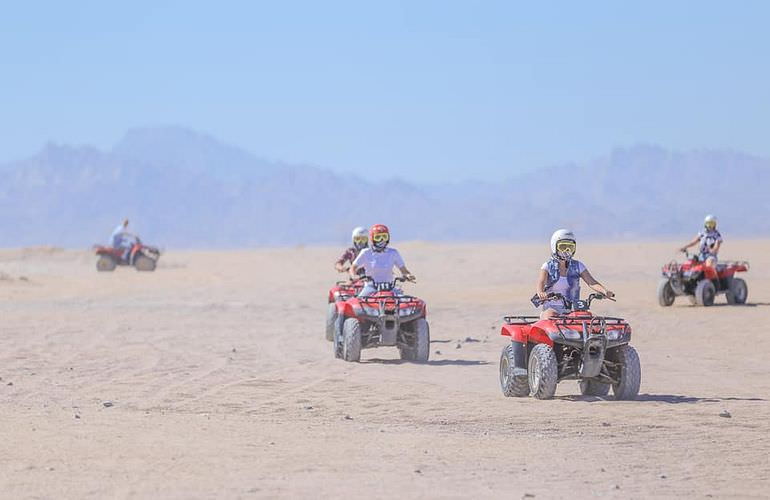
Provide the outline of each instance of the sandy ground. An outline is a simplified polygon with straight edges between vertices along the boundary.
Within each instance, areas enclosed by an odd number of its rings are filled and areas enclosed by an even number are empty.
[[[498,333],[503,314],[533,312],[527,301],[547,249],[542,245],[470,245],[404,244],[399,248],[420,282],[407,290],[428,300],[433,343],[429,365],[401,363],[394,348],[367,350],[360,365],[333,359],[331,345],[323,339],[326,292],[337,276],[330,267],[338,248],[312,248],[227,252],[169,252],[154,275],[127,269],[97,275],[93,257],[85,252],[38,249],[0,251],[0,496],[11,498],[189,498],[322,497],[559,498],[604,496],[622,498],[676,497],[767,498],[770,484],[770,241],[727,241],[722,256],[750,259],[749,304],[698,308],[681,299],[670,309],[659,308],[654,295],[660,268],[680,242],[579,245],[579,256],[599,279],[617,292],[619,302],[598,304],[597,312],[623,316],[631,322],[644,369],[640,399],[627,403],[579,396],[576,382],[561,383],[555,401],[503,398],[498,385],[498,358],[505,341]]]

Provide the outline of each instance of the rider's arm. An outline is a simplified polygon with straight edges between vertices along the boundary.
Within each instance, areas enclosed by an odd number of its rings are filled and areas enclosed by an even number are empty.
[[[716,255],[718,253],[722,243],[722,241],[720,238],[714,245],[712,248],[712,252]]]
[[[412,273],[404,266],[402,266],[398,268],[402,274],[402,276],[406,279],[410,281],[415,281],[416,279]]]
[[[689,248],[697,244],[700,240],[700,235],[697,235],[695,238],[680,249],[682,251],[684,251]]]
[[[590,273],[587,269],[581,273],[581,277],[586,283],[591,288],[596,291],[601,293],[610,298],[614,296],[614,293],[609,290],[595,279]]]
[[[541,269],[538,280],[536,289],[538,297],[543,300],[547,298],[547,293],[545,292],[545,288],[547,280],[548,274],[546,270]]]

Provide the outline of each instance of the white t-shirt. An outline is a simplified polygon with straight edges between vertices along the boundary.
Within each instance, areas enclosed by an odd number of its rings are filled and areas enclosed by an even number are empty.
[[[387,248],[380,252],[376,252],[369,248],[364,248],[359,254],[353,262],[354,266],[365,269],[365,274],[373,279],[376,283],[393,281],[393,268],[396,267],[400,268],[405,266],[403,259],[395,248]]]
[[[569,286],[568,280],[566,276],[560,276],[557,282],[553,284],[551,288],[545,291],[552,293],[558,293],[568,298]],[[560,300],[554,300],[548,301],[543,304],[543,308],[546,309],[551,308],[560,311],[565,308],[563,302]],[[577,263],[579,274],[582,274],[586,269],[585,265],[582,262],[575,260]],[[545,262],[541,267],[541,269],[547,271],[549,262]]]

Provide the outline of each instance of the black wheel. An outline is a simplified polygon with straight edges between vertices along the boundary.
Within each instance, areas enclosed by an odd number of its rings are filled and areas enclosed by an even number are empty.
[[[704,279],[698,282],[694,293],[696,304],[704,306],[709,306],[713,305],[716,294],[716,290],[714,284],[710,280]]]
[[[671,286],[669,279],[664,279],[660,280],[657,290],[657,295],[658,301],[660,306],[665,307],[671,306],[674,302],[676,295]]]
[[[595,380],[580,380],[578,383],[582,395],[591,396],[596,396],[603,397],[608,395],[610,390],[610,384],[603,383]]]
[[[726,295],[726,299],[729,304],[745,304],[748,296],[748,290],[746,282],[742,279],[738,278],[734,278],[730,281],[730,285]]]
[[[156,267],[156,261],[144,255],[139,255],[135,258],[134,265],[137,271],[150,272],[154,271]]]
[[[555,393],[557,384],[558,367],[557,360],[552,348],[546,344],[537,344],[531,351],[528,364],[528,376],[529,388],[533,396],[538,399],[549,399],[553,397]]]
[[[499,367],[500,373],[500,383],[503,394],[507,397],[525,397],[529,395],[530,391],[528,377],[524,374],[515,374],[515,364],[512,344],[510,343],[504,347],[501,354]]]
[[[641,379],[641,371],[640,360],[636,350],[631,345],[624,345],[611,349],[607,353],[607,359],[618,364],[614,374],[619,383],[612,385],[613,393],[616,400],[631,400],[635,399],[639,392]]]
[[[421,318],[414,321],[414,336],[413,340],[414,344],[409,346],[398,346],[401,359],[406,360],[424,363],[428,361],[430,349],[430,340],[429,325],[426,319]]]
[[[347,318],[343,325],[342,352],[344,361],[360,361],[361,347],[361,337],[360,324],[358,320],[354,318]]]
[[[111,256],[107,255],[100,255],[97,261],[96,265],[97,271],[101,272],[105,272],[114,271],[117,265],[115,261]]]
[[[337,311],[336,304],[337,303],[333,302],[328,305],[326,320],[326,328],[325,337],[327,341],[334,341],[334,334],[335,324],[337,317]]]

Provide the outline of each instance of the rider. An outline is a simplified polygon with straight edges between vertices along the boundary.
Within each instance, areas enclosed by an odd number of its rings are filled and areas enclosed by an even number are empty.
[[[376,289],[373,283],[384,283],[394,281],[393,268],[397,267],[405,279],[414,282],[415,278],[405,266],[403,259],[395,248],[388,248],[390,237],[389,229],[385,225],[375,224],[369,231],[370,246],[361,251],[353,262],[349,270],[352,280],[356,278],[359,269],[365,269],[365,275],[373,279],[366,284],[358,296],[371,295]]]
[[[352,232],[352,242],[353,246],[348,248],[336,262],[335,265],[335,269],[339,272],[345,272],[347,269],[347,264],[351,264],[362,250],[367,247],[368,241],[368,233],[366,229],[362,227],[355,227]]]
[[[572,231],[561,229],[553,233],[551,240],[551,258],[542,265],[537,285],[537,296],[543,301],[541,319],[547,319],[558,314],[564,314],[569,312],[560,298],[546,301],[548,293],[559,293],[570,301],[578,300],[580,295],[580,279],[582,278],[590,288],[610,298],[615,294],[609,290],[597,281],[590,273],[583,263],[573,258],[576,250],[576,239]]]
[[[123,222],[116,227],[112,233],[110,240],[110,243],[113,248],[124,250],[122,258],[124,260],[128,260],[128,254],[134,243],[138,239],[137,236],[128,231],[129,220],[126,218]]]
[[[699,243],[699,260],[703,262],[709,267],[715,267],[717,262],[718,253],[723,241],[721,234],[717,229],[717,218],[712,215],[707,215],[704,220],[704,230],[699,232],[693,240],[679,250],[685,252],[689,248]]]

